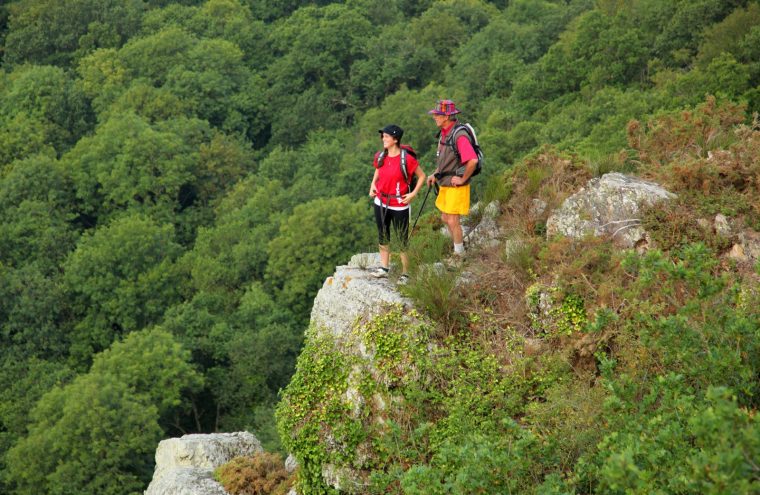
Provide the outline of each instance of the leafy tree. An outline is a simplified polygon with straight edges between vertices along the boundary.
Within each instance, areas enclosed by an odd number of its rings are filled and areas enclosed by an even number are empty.
[[[195,115],[224,130],[246,133],[249,129],[248,116],[254,117],[264,109],[264,102],[254,96],[263,94],[263,81],[258,77],[252,76],[242,62],[243,53],[237,46],[227,41],[219,40],[201,40],[187,52],[185,66],[179,66],[168,72],[166,86],[172,93],[194,110]],[[262,130],[258,128],[251,130],[251,137]]]
[[[185,115],[197,117],[224,131],[245,135],[256,143],[264,139],[266,107],[264,80],[251,69],[244,59],[244,52],[234,42],[218,38],[207,38],[195,35],[180,26],[171,25],[144,37],[131,39],[121,50],[100,50],[83,59],[79,67],[84,89],[93,99],[102,121],[115,114],[112,105],[120,109],[144,113],[150,120]],[[136,103],[133,108],[128,107],[130,102]]]
[[[9,5],[10,14],[8,31],[5,41],[4,62],[10,64],[19,64],[25,62],[56,65],[66,65],[98,47],[118,47],[139,30],[140,19],[144,11],[144,3],[139,0],[73,0],[65,2],[54,0],[42,0],[40,1],[19,1]]]
[[[37,119],[31,117],[25,113],[19,113],[4,122],[0,122],[0,175],[6,174],[8,166],[11,162],[29,157],[36,154],[42,154],[53,157],[56,155],[56,151],[48,142],[46,138],[49,131],[49,126]]]
[[[77,235],[70,223],[74,208],[71,184],[57,161],[44,155],[37,155],[27,159],[13,162],[7,174],[0,179],[0,254],[0,261],[15,266],[36,262],[44,273],[53,273],[62,259],[73,249]]]
[[[750,70],[748,66],[738,63],[733,56],[727,53],[723,53],[711,61],[706,70],[696,68],[686,74],[677,74],[670,79],[662,78],[662,86],[668,95],[685,104],[695,105],[704,99],[705,95],[711,94],[736,99],[750,88]]]
[[[66,74],[63,69],[51,66],[35,66],[25,65],[17,68],[5,77],[4,90],[0,92],[0,122],[11,116],[23,113],[45,126],[44,138],[46,142],[51,144],[60,154],[70,147],[83,135],[91,129],[93,119],[88,104],[84,95],[75,84],[70,75]]]
[[[225,301],[232,306],[236,305],[237,297],[231,295],[244,290],[252,281],[262,279],[267,260],[266,245],[275,234],[284,215],[283,211],[288,209],[284,201],[288,194],[277,181],[258,181],[253,178],[238,185],[222,203],[214,227],[200,229],[193,250],[183,257],[182,264],[192,277],[191,286],[197,291],[222,294]]]
[[[0,343],[2,350],[0,357],[12,357],[16,359],[25,359],[33,357],[44,359],[62,359],[68,354],[69,340],[66,330],[68,323],[67,300],[60,286],[60,276],[52,276],[34,262],[15,269],[0,264],[0,275],[2,275],[0,313]]]
[[[251,165],[251,154],[240,141],[222,136],[210,129],[207,123],[194,119],[172,119],[151,125],[132,113],[113,117],[99,128],[94,136],[82,139],[62,160],[70,167],[78,198],[82,201],[81,212],[93,221],[105,222],[127,210],[145,213],[163,222],[171,222],[177,224],[183,242],[190,242],[196,227],[210,220],[209,204],[244,174]]]
[[[349,77],[351,65],[359,54],[362,40],[368,39],[372,32],[372,24],[358,12],[341,4],[332,4],[322,8],[311,6],[300,8],[272,31],[271,42],[278,57],[267,72],[269,86],[268,96],[272,108],[280,109],[289,108],[287,112],[279,111],[271,115],[272,139],[274,144],[297,144],[303,142],[310,130],[342,126],[350,122],[353,116],[355,102],[350,99]]]
[[[236,0],[209,0],[202,5],[188,22],[188,28],[199,36],[207,38],[218,38],[234,43],[244,52],[246,61],[252,64],[258,69],[263,68],[270,60],[270,50],[266,43],[266,35],[268,28],[265,23],[254,18],[253,11]]]
[[[402,20],[377,32],[374,37],[362,45],[363,56],[352,64],[350,77],[353,89],[364,107],[372,107],[381,103],[383,99],[406,87],[411,88],[419,88],[427,84],[434,76],[434,69],[439,61],[434,50],[428,46],[417,44],[410,29],[410,22]]]
[[[743,59],[742,54],[741,43],[754,27],[760,25],[760,5],[751,2],[745,9],[738,8],[721,21],[708,27],[705,31],[703,40],[700,45],[697,60],[700,67],[705,68],[714,59],[724,52],[730,53],[736,59],[746,63],[752,59]]]
[[[350,255],[371,244],[372,235],[366,205],[341,197],[318,199],[296,207],[287,221],[283,223],[278,234],[269,244],[266,274],[269,285],[277,291],[277,303],[292,308],[302,324],[308,321],[308,312],[315,294],[326,276],[340,263],[345,263]]]
[[[90,493],[114,494],[141,493],[152,472],[152,457],[162,433],[158,420],[179,404],[179,392],[184,388],[196,386],[200,381],[188,361],[188,356],[165,331],[153,329],[134,334],[108,351],[96,357],[91,372],[78,377],[70,384],[52,389],[41,398],[31,413],[32,422],[27,436],[19,441],[8,453],[8,476],[16,484],[16,493],[25,494],[37,493],[41,490],[51,494]]]
[[[92,354],[103,350],[120,337],[159,321],[165,309],[178,300],[178,276],[172,266],[181,249],[174,241],[173,228],[169,225],[161,225],[139,214],[133,214],[116,220],[112,223],[84,236],[75,250],[64,263],[64,285],[72,300],[73,310],[79,320],[72,336],[72,354],[79,363],[86,362]]]
[[[71,370],[59,362],[46,361],[35,358],[23,358],[18,354],[14,354],[12,350],[3,346],[3,355],[0,359],[0,489],[5,493],[12,493],[12,485],[7,475],[6,454],[13,445],[27,434],[27,429],[30,422],[29,412],[43,395],[55,386],[59,386],[70,382],[75,375]]]
[[[640,0],[632,4],[631,19],[632,24],[644,27],[647,31],[647,45],[651,39],[651,48],[655,57],[663,61],[667,66],[686,67],[697,52],[705,27],[722,19],[737,6],[744,3],[743,0],[700,0],[696,1],[674,0]]]

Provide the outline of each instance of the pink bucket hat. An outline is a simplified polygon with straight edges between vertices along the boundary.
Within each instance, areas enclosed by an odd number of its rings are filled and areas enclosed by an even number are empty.
[[[455,103],[451,100],[438,100],[434,109],[428,111],[428,114],[439,115],[444,115],[448,116],[453,115],[460,113],[460,111],[456,108]]]

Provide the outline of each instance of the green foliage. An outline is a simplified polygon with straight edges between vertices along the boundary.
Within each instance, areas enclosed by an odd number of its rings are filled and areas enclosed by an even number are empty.
[[[55,0],[45,0],[38,2],[14,2],[10,7],[9,31],[5,40],[4,61],[10,64],[20,64],[27,62],[38,64],[67,65],[98,47],[118,47],[137,32],[144,9],[144,3],[138,0],[123,1],[119,0],[75,0],[64,4]]]
[[[428,465],[414,466],[405,473],[400,483],[404,494],[415,495],[431,494],[442,495],[453,493],[470,494],[490,493],[494,494],[513,493],[525,487],[530,475],[531,463],[529,459],[536,440],[529,431],[522,430],[516,423],[506,423],[505,432],[497,437],[489,436],[474,432],[446,441],[433,457]]]
[[[23,65],[6,75],[0,75],[8,80],[1,87],[6,86],[0,94],[0,122],[4,127],[10,124],[6,119],[22,114],[39,123],[44,129],[43,135],[46,143],[52,145],[60,155],[74,144],[86,133],[91,130],[93,118],[84,94],[77,86],[73,78],[59,67]],[[15,158],[25,158],[24,155]]]
[[[703,67],[723,53],[728,53],[738,60],[748,61],[743,59],[743,51],[741,47],[742,42],[754,27],[760,23],[760,7],[757,3],[751,2],[744,8],[738,8],[720,22],[708,27],[705,31],[703,40],[700,46],[697,61]]]
[[[366,405],[374,393],[403,396],[404,405],[345,422],[347,407],[337,391],[328,401],[334,415],[312,408],[330,430],[304,419],[302,435],[289,440],[306,456],[301,480],[317,494],[331,491],[321,482],[321,460],[351,464],[375,481],[376,492],[546,493],[755,492],[753,473],[728,479],[726,473],[747,473],[739,455],[758,455],[752,442],[727,442],[700,427],[714,414],[727,438],[756,434],[757,294],[746,279],[756,263],[726,259],[726,251],[758,224],[758,129],[741,125],[760,107],[760,32],[757,1],[719,0],[421,1],[163,0],[93,1],[22,0],[0,5],[0,321],[0,493],[123,493],[143,490],[156,439],[183,431],[252,430],[271,448],[280,448],[272,417],[278,390],[286,386],[294,367],[313,295],[334,265],[375,244],[365,196],[372,154],[380,148],[377,130],[392,121],[402,126],[428,174],[434,166],[435,129],[427,112],[438,98],[452,98],[477,129],[489,163],[473,194],[482,201],[503,198],[511,237],[519,247],[506,255],[487,250],[467,256],[477,281],[457,287],[455,273],[423,269],[406,290],[437,321],[431,348],[409,340],[393,318],[371,327],[364,344],[382,356],[381,378],[396,387],[392,393],[366,380],[359,384]],[[592,176],[614,170],[636,171],[678,193],[678,200],[644,214],[641,223],[663,252],[634,261],[598,243],[544,239],[548,214]],[[415,266],[438,262],[451,244],[438,233],[437,215],[429,205],[409,248]],[[74,380],[67,365],[84,372],[99,351],[159,324],[191,354],[185,355],[160,337],[109,350],[120,371],[102,364]],[[532,335],[524,294],[530,284],[557,288],[545,331]],[[603,399],[634,405],[649,394],[657,398],[644,409],[622,405],[612,422],[601,409]],[[716,235],[710,224],[717,212],[731,217],[732,235]],[[156,363],[151,346],[162,349],[174,373]],[[665,447],[675,453],[659,474],[653,472]],[[319,450],[326,439],[337,439],[346,451]],[[152,378],[169,393],[139,392]],[[685,385],[654,383],[674,371]],[[594,378],[616,362],[621,377]],[[412,354],[419,367],[406,376],[400,370]],[[313,372],[314,387],[338,384]],[[536,198],[548,204],[543,213],[533,214]],[[408,379],[418,375],[432,380],[419,386]],[[684,405],[678,418],[663,407]],[[187,359],[202,378],[185,372]],[[123,438],[110,453],[101,446]],[[331,363],[327,345],[317,354]]]
[[[313,297],[326,276],[333,272],[333,267],[345,262],[354,253],[366,246],[371,245],[371,229],[366,220],[366,204],[353,202],[345,196],[327,199],[319,199],[297,206],[291,215],[281,226],[279,232],[268,245],[268,260],[266,275],[269,284],[276,290],[278,302],[301,315],[310,307]]]
[[[752,493],[760,487],[760,482],[751,460],[760,455],[760,426],[755,415],[739,407],[727,388],[709,387],[703,398],[695,397],[684,385],[679,376],[671,374],[656,380],[641,399],[634,401],[614,395],[610,403],[609,417],[616,418],[613,430],[600,444],[596,456],[580,461],[581,473],[599,478],[598,490],[605,493],[652,493],[655,489],[671,493],[685,492],[717,493]]]
[[[43,396],[32,411],[28,434],[7,453],[8,477],[14,483],[18,494],[37,493],[41,490],[53,494],[86,493],[120,494],[141,492],[153,471],[151,461],[156,445],[162,434],[158,419],[179,404],[179,390],[197,385],[199,378],[187,361],[189,357],[166,332],[154,329],[132,335],[123,342],[115,344],[111,350],[96,357],[91,372],[78,377],[68,385],[55,387]]]
[[[648,359],[635,367],[645,366],[663,367],[681,375],[687,380],[688,385],[703,393],[711,385],[731,388],[743,405],[757,404],[759,389],[755,378],[760,362],[760,348],[756,337],[760,329],[757,308],[743,308],[741,304],[742,290],[736,285],[732,284],[728,274],[717,275],[717,259],[703,244],[690,244],[675,253],[676,257],[671,261],[658,252],[649,253],[644,258],[626,257],[625,267],[637,276],[632,296],[641,302],[642,313],[635,319],[642,346],[647,349]]]
[[[4,345],[3,350],[8,349],[8,354],[4,353],[0,367],[0,422],[3,426],[0,437],[0,486],[8,486],[6,459],[5,454],[17,441],[25,436],[30,422],[29,413],[41,397],[52,388],[70,382],[74,375],[72,371],[60,363],[33,358],[24,358],[22,353],[13,353],[13,349]]]
[[[73,311],[80,319],[74,331],[72,353],[80,363],[86,362],[89,356],[108,347],[115,339],[159,321],[166,307],[177,301],[177,274],[172,265],[181,248],[173,241],[173,229],[168,225],[161,226],[139,214],[118,219],[108,226],[82,238],[75,251],[69,256],[64,265],[64,287],[72,299]]]
[[[324,444],[320,441],[323,425],[331,427],[344,419],[349,407],[342,403],[341,397],[346,391],[347,366],[346,357],[335,352],[334,341],[327,336],[318,337],[314,335],[300,352],[295,373],[283,395],[277,411],[277,422],[284,446],[289,452],[293,452],[300,464],[298,479],[299,486],[308,488],[310,493],[321,494],[333,493],[322,481],[321,463],[328,457]]]

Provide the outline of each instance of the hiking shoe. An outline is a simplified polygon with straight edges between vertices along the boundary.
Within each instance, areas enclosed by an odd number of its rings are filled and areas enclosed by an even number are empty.
[[[400,285],[406,285],[409,281],[410,279],[408,274],[404,273],[398,279],[397,284]]]
[[[382,267],[378,267],[369,273],[374,277],[377,278],[385,278],[388,276],[389,270],[390,269]]]

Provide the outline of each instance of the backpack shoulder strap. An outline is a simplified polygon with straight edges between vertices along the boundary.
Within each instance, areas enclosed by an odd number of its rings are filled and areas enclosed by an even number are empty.
[[[381,150],[376,154],[377,168],[379,168],[383,166],[384,159],[386,154],[385,150]]]
[[[409,185],[410,182],[406,165],[406,161],[407,151],[406,149],[402,148],[400,154],[400,166],[402,174],[407,185]]]
[[[466,130],[466,126],[460,123],[456,123],[451,130],[447,137],[446,141],[452,150],[455,154],[458,162],[462,160],[458,149],[456,145],[456,135],[460,133],[464,129],[467,134],[469,135]]]

